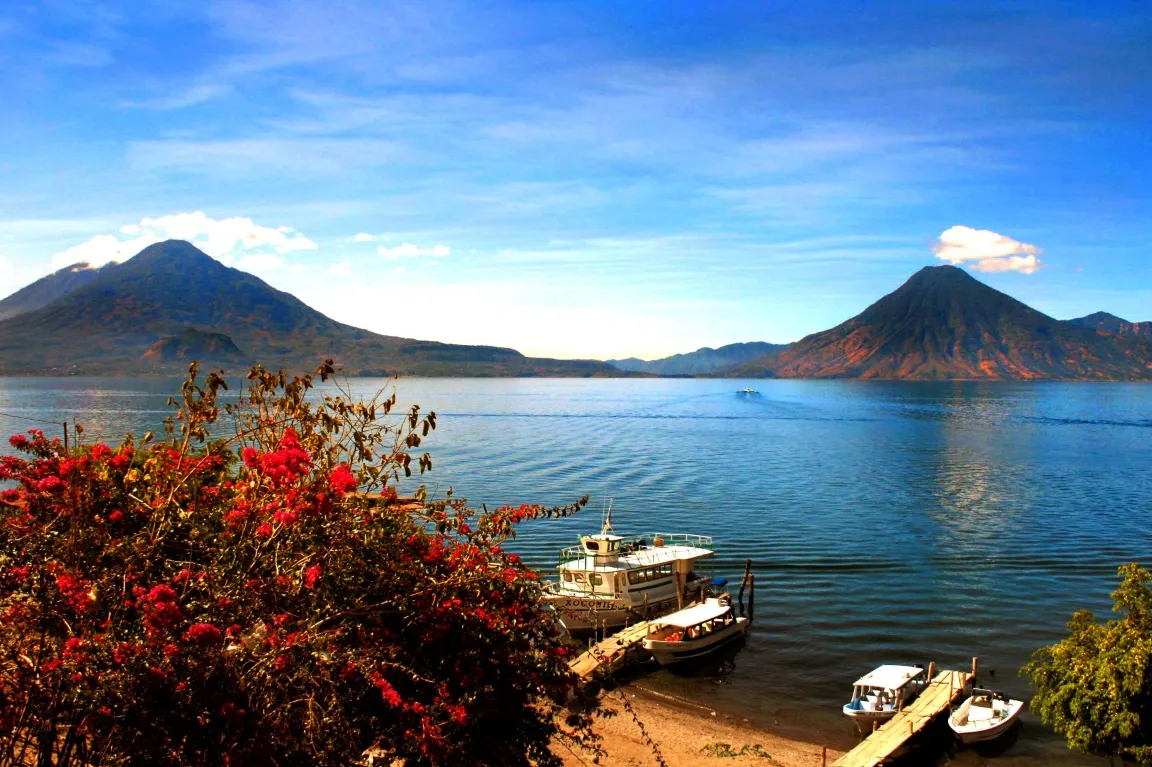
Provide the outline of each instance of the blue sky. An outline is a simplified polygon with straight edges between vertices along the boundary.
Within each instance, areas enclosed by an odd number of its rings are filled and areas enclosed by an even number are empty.
[[[146,3],[6,0],[0,14],[0,295],[73,260],[116,258],[160,236],[191,236],[225,262],[245,268],[339,320],[384,333],[456,342],[507,345],[531,354],[566,357],[658,356],[739,341],[789,341],[844,321],[926,264],[959,263],[986,282],[1059,318],[1107,310],[1133,320],[1152,320],[1152,5],[1130,2],[588,2],[237,2],[233,0],[164,0]]]

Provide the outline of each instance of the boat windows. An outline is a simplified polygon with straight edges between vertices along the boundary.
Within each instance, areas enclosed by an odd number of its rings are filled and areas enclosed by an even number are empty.
[[[593,586],[600,586],[603,582],[603,577],[599,574],[594,573],[589,575],[589,583]]]
[[[586,548],[590,551],[599,551],[599,546],[598,542],[592,541],[585,541]]]
[[[668,577],[672,575],[672,564],[666,564],[642,569],[632,570],[628,572],[628,580],[630,584],[635,585],[645,583],[650,581]]]
[[[563,578],[564,582],[569,583],[573,582],[573,577],[572,573],[568,572],[563,572]]]
[[[583,572],[577,572],[573,575],[576,582],[581,584],[585,582],[585,577]]]

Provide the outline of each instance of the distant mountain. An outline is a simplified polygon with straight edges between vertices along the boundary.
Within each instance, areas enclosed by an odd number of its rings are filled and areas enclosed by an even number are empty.
[[[694,352],[679,354],[650,361],[633,358],[606,361],[611,365],[623,371],[639,372],[667,376],[705,374],[760,358],[784,348],[784,345],[764,342],[733,343],[717,348],[704,347]]]
[[[244,354],[227,335],[199,330],[194,328],[186,328],[177,335],[162,339],[153,344],[142,356],[142,360],[153,366],[160,366],[177,363],[184,366],[193,360],[197,360],[206,365],[243,363],[245,359]]]
[[[955,266],[923,268],[898,289],[874,303],[861,314],[832,329],[805,337],[774,355],[726,370],[724,374],[735,377],[758,376],[800,378],[944,379],[1152,379],[1152,341],[1098,333],[1094,330],[1055,320],[983,284]]]
[[[110,263],[98,268],[91,267],[86,263],[81,262],[67,267],[42,278],[0,301],[0,321],[43,307],[72,292],[87,285],[109,270],[115,268],[116,264]]]
[[[197,346],[242,353],[244,362],[261,362],[267,367],[309,371],[328,355],[352,375],[459,375],[562,376],[621,375],[613,367],[598,361],[529,358],[509,348],[447,344],[381,335],[339,323],[252,275],[219,263],[186,241],[171,240],[148,247],[129,260],[47,304],[0,321],[0,374],[124,373],[178,371],[187,365],[180,351]],[[210,335],[187,336],[192,327],[196,333],[224,335],[231,346]]]
[[[1127,337],[1139,337],[1152,339],[1152,321],[1138,322],[1131,322],[1105,312],[1097,312],[1086,316],[1066,321],[1067,323],[1081,327],[1091,328],[1106,333]]]

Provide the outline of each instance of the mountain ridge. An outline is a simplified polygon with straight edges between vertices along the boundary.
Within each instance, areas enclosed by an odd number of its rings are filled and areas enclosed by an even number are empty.
[[[711,372],[756,359],[779,350],[786,345],[763,342],[741,342],[714,348],[710,347],[703,347],[694,351],[648,361],[633,357],[619,360],[610,359],[605,362],[621,370],[667,376],[696,375]]]
[[[227,336],[253,362],[296,370],[310,370],[326,357],[331,357],[351,375],[623,375],[605,363],[589,360],[552,360],[526,357],[516,350],[492,346],[470,346],[383,335],[339,323],[251,274],[223,265],[186,241],[171,240],[146,247],[137,255],[51,303],[0,322],[0,374],[123,373],[158,372],[156,366],[142,357],[156,343],[191,328]]]

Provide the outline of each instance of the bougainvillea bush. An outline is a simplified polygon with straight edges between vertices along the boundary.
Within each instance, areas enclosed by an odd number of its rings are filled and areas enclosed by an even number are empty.
[[[343,765],[401,760],[406,765],[490,765],[557,764],[548,744],[555,736],[588,743],[587,718],[565,713],[562,704],[576,683],[567,670],[567,650],[537,598],[540,586],[533,572],[501,548],[519,520],[572,513],[584,503],[552,510],[532,505],[477,513],[458,498],[397,500],[398,478],[431,468],[431,458],[411,453],[435,425],[435,414],[413,409],[395,421],[395,394],[358,404],[339,386],[320,397],[311,376],[292,379],[255,368],[235,404],[221,407],[227,386],[218,374],[199,380],[194,364],[162,438],[71,447],[34,430],[10,441],[23,456],[0,458],[0,463],[0,640],[0,765]],[[218,439],[224,423],[236,425],[236,437]],[[328,362],[317,374],[326,381],[334,371]]]

